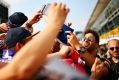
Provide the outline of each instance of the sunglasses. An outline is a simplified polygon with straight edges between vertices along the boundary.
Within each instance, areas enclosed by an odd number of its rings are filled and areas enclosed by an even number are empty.
[[[95,41],[94,40],[92,37],[88,37],[87,39],[85,36],[84,41],[87,40],[91,42]]]
[[[115,50],[113,49],[119,50],[119,46],[115,47],[111,47],[110,50],[113,51]]]

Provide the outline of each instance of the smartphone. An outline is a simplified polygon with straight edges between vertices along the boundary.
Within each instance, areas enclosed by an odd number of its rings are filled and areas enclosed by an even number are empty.
[[[43,14],[44,8],[45,10],[46,5],[43,5],[40,10]]]
[[[42,15],[47,15],[51,4],[49,3],[44,5],[43,5],[40,11],[44,14]]]
[[[62,30],[59,34],[57,39],[59,40],[57,41],[66,45],[68,45],[67,40],[67,33],[65,33],[65,31],[69,31],[73,32],[75,30],[70,27],[64,24]]]

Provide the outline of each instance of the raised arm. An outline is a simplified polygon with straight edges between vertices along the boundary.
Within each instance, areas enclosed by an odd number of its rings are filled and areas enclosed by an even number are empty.
[[[31,32],[32,32],[33,28],[32,25],[36,23],[41,19],[43,14],[41,13],[43,12],[39,11],[35,13],[32,18],[28,19],[22,26],[23,27],[25,27],[25,29]]]
[[[92,73],[91,74],[90,78],[95,79],[93,80],[98,80],[101,79],[99,78],[108,74],[108,70],[106,66],[105,67],[105,63],[100,61],[100,59],[96,58],[91,70]]]
[[[10,63],[0,70],[0,80],[21,80],[29,78],[34,74],[43,63],[46,56],[49,52],[51,48],[53,45],[54,40],[58,34],[63,25],[67,15],[69,11],[70,10],[66,8],[65,5],[60,3],[60,4],[55,3],[53,4],[52,4],[48,15],[46,19],[47,28],[43,31],[39,32],[41,33],[37,35],[26,45],[16,54],[11,62],[12,63]]]

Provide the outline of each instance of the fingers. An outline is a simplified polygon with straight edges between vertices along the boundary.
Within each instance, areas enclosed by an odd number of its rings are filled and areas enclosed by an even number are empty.
[[[61,8],[65,10],[66,9],[66,5],[61,3]]]
[[[99,58],[96,58],[91,70],[93,72],[94,72],[98,69],[102,69],[100,68],[102,67],[101,62]]]
[[[66,35],[67,33],[67,38],[70,37],[72,36],[70,35],[74,34],[70,31],[65,31]]]
[[[96,58],[94,64],[98,65],[99,64],[101,63],[100,59],[98,58]]]
[[[94,63],[92,67],[92,70],[90,71],[94,71],[98,63],[98,58],[96,58]]]
[[[96,58],[94,63],[93,66],[94,67],[95,67],[101,63],[101,61],[97,58]]]
[[[36,14],[36,19],[39,20],[42,18],[43,14],[41,11],[37,11],[39,12]]]
[[[70,9],[68,8],[65,10],[67,14],[68,12],[69,14]]]
[[[52,6],[57,6],[55,7],[62,9],[60,10],[64,10],[67,14],[69,12],[69,8],[66,8],[66,5],[62,3],[54,3],[50,6],[54,7]]]
[[[73,23],[70,22],[66,23],[66,25],[70,27],[72,24]]]
[[[67,35],[68,36],[75,35],[70,31],[65,31],[65,32]]]
[[[57,7],[60,7],[64,4],[61,3],[57,3]]]
[[[61,9],[65,11],[67,14],[69,12],[69,8],[66,8],[66,5],[62,3],[58,3],[60,4],[57,6],[61,7]]]
[[[67,35],[68,42],[69,41],[74,37],[74,34],[70,31],[65,31],[65,32]]]
[[[0,29],[1,32],[5,32],[7,31],[1,28]]]
[[[42,15],[43,15],[41,11],[38,11],[29,21],[32,26],[33,24],[38,22],[42,17]]]
[[[52,6],[56,6],[57,4],[55,1],[52,5]]]
[[[57,4],[58,7],[62,7],[60,8],[65,11],[66,9],[66,5],[62,3]]]
[[[66,5],[62,3],[54,3],[52,4],[51,5],[49,10],[51,11],[49,11],[47,17],[46,15],[46,19],[47,25],[51,24],[49,25],[53,24],[55,25],[55,29],[57,25],[57,29],[61,29],[62,28],[66,18],[69,11],[68,7],[67,9],[66,6]],[[54,23],[55,23],[56,24],[54,24]]]
[[[71,35],[67,35],[67,38],[69,42],[70,40],[71,38],[72,40],[72,36]]]
[[[3,32],[7,32],[9,29],[8,25],[6,23],[2,23],[0,26],[0,31]]]

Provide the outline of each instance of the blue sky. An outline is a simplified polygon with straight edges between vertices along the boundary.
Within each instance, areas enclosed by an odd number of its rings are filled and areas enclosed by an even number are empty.
[[[32,17],[33,14],[41,8],[43,4],[55,2],[61,2],[66,4],[69,9],[70,7],[70,11],[66,20],[66,22],[71,22],[73,23],[71,27],[75,29],[75,31],[82,31],[84,30],[87,23],[90,17],[95,6],[97,2],[97,0],[5,0],[6,2],[10,4],[9,13],[10,14],[14,13],[12,12],[17,12],[19,11],[25,13],[29,18]],[[44,18],[36,24],[34,26],[34,31],[36,32],[45,28],[45,25]]]

